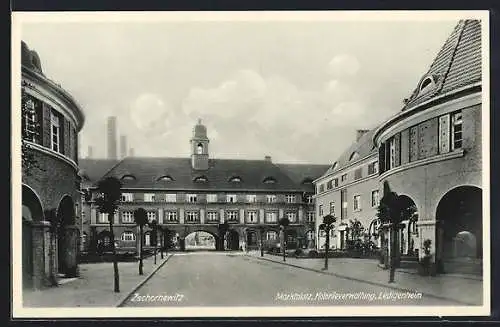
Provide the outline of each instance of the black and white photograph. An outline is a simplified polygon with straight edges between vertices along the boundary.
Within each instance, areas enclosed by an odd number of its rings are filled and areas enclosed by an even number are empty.
[[[490,315],[489,162],[489,17],[487,11],[364,11],[270,12],[12,12],[12,257],[12,301],[14,317],[170,317],[391,316],[479,316]]]

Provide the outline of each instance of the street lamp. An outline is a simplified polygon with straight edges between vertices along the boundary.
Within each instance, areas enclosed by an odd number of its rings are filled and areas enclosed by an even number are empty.
[[[332,215],[328,214],[329,215],[324,216],[322,225],[319,227],[321,228],[326,232],[325,253],[325,263],[324,270],[328,270],[328,261],[330,242],[330,229],[331,231],[334,226],[332,225],[336,222],[336,218]]]
[[[286,228],[289,224],[289,219],[285,217],[286,218],[281,218],[279,221],[279,225],[281,230],[280,234],[281,234],[282,247],[283,255],[283,261],[286,262]]]

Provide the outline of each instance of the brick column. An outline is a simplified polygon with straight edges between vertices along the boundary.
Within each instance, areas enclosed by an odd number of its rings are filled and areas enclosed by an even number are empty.
[[[77,226],[72,225],[70,226],[64,226],[64,262],[62,263],[64,270],[66,277],[74,277],[78,276],[77,252],[78,239],[79,235]]]
[[[32,236],[33,258],[33,287],[36,289],[40,289],[50,285],[49,277],[50,273],[49,256],[48,257],[50,246],[50,222],[46,221],[42,221],[38,222],[33,222],[32,227]]]

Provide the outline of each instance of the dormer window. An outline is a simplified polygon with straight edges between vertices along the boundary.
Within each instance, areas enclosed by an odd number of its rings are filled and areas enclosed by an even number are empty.
[[[157,179],[157,181],[170,182],[175,180],[169,175],[164,175],[166,176],[162,176]]]
[[[202,143],[198,143],[197,148],[197,154],[203,154],[203,145]]]
[[[135,176],[128,174],[127,175],[123,175],[121,178],[122,181],[134,181],[136,180]]]
[[[335,170],[337,168],[338,164],[337,162],[334,162],[332,166],[331,167],[332,170]]]
[[[195,178],[194,181],[195,182],[203,183],[208,182],[208,180],[206,176],[199,176]]]
[[[273,177],[266,177],[265,179],[264,177],[263,183],[268,184],[274,184],[276,183],[276,179]]]
[[[240,183],[242,181],[240,177],[238,176],[235,176],[231,177],[229,181],[235,183]]]
[[[304,184],[309,185],[313,183],[313,179],[308,177],[306,178],[304,178],[303,182],[302,180],[302,184]]]
[[[360,155],[356,152],[354,152],[350,155],[349,160],[350,161],[357,159],[359,156]]]
[[[419,92],[421,93],[425,93],[429,91],[435,87],[436,83],[436,77],[434,76],[426,76],[422,81],[419,87]]]

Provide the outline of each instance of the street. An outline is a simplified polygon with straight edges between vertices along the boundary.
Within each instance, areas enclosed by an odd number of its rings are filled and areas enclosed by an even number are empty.
[[[305,270],[235,253],[203,252],[174,254],[163,267],[148,281],[126,300],[123,306],[291,306],[322,305],[326,306],[339,305],[457,305],[455,301],[449,301],[417,292],[405,292],[389,288]]]

